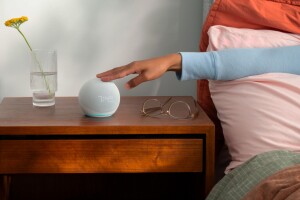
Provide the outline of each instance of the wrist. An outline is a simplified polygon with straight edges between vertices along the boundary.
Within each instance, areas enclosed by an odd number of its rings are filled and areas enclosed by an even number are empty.
[[[168,55],[169,57],[170,62],[169,65],[168,71],[174,71],[176,72],[181,71],[182,67],[182,57],[180,53],[176,53]]]

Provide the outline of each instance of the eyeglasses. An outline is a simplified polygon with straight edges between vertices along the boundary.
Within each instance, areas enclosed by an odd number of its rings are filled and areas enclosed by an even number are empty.
[[[197,103],[194,99],[193,102],[194,112],[192,112],[191,106],[186,102],[181,100],[177,100],[173,97],[169,97],[165,102],[161,103],[161,101],[155,98],[151,99],[147,99],[143,104],[143,106],[141,112],[143,116],[159,118],[163,118],[165,116],[170,117],[174,119],[192,119],[197,117],[199,112],[198,110]]]

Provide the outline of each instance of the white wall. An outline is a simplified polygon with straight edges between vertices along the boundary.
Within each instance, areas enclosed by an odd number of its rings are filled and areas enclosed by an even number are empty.
[[[202,21],[202,0],[0,0],[0,102],[4,96],[31,96],[29,85],[29,50],[18,32],[14,29],[5,26],[4,22],[12,17],[28,16],[29,20],[20,26],[33,48],[50,48],[58,50],[58,89],[57,96],[77,96],[79,89],[84,82],[94,77],[98,73],[133,61],[180,51],[197,51]],[[178,81],[173,73],[169,72],[158,80],[146,83],[132,90],[126,90],[123,86],[129,77],[115,81],[122,95],[189,95],[196,96],[196,81]]]

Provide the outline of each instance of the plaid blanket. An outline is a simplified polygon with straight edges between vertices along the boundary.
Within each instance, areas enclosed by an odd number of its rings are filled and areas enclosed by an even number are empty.
[[[260,154],[254,157],[240,166],[235,169],[218,182],[212,190],[206,199],[207,200],[238,200],[242,199],[247,196],[248,193],[264,180],[283,169],[300,164],[300,153],[291,152],[289,151],[277,150]]]
[[[270,176],[262,181],[249,192],[248,192],[243,200],[254,200],[252,199],[259,200],[295,200],[300,199],[300,164],[298,164],[291,167],[286,168]]]

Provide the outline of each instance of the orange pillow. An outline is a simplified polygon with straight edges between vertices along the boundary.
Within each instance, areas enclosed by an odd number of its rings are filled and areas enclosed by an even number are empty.
[[[295,0],[223,0],[215,0],[215,1],[210,10],[203,26],[201,38],[199,46],[200,51],[206,51],[209,39],[207,32],[210,27],[214,25],[222,25],[232,27],[240,28],[263,29],[267,29],[300,34],[300,2]],[[200,105],[214,122],[216,127],[216,152],[218,153],[220,143],[222,143],[223,137],[222,130],[219,119],[218,119],[216,110],[211,98],[207,80],[199,80],[197,83],[198,101]]]

